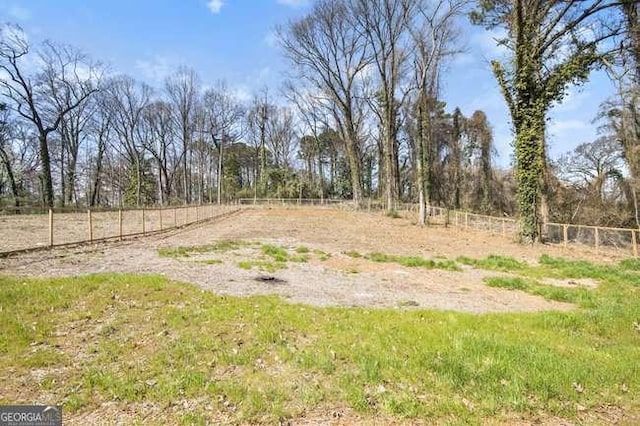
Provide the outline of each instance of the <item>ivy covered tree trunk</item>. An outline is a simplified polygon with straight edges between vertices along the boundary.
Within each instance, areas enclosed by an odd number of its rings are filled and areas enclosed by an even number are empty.
[[[520,233],[521,243],[532,243],[538,240],[540,225],[538,210],[541,197],[541,181],[543,170],[542,154],[544,154],[544,114],[532,108],[531,110],[524,110],[521,118],[516,125],[515,149],[516,157],[516,180],[518,189],[517,198],[520,212],[521,228]]]

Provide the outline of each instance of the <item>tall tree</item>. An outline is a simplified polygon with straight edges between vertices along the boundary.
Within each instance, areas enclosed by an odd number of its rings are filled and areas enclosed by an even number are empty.
[[[415,93],[413,97],[415,116],[412,134],[414,134],[416,154],[416,177],[419,200],[419,224],[425,225],[427,215],[426,206],[430,201],[434,159],[434,124],[432,118],[438,107],[440,75],[445,59],[455,53],[454,45],[457,34],[455,28],[455,19],[463,11],[464,3],[455,1],[440,0],[435,3],[421,2],[417,10],[419,17],[411,28],[411,37],[414,48],[412,85]]]
[[[398,148],[398,125],[401,101],[399,91],[405,71],[405,65],[409,56],[409,31],[411,24],[411,18],[415,15],[418,4],[418,0],[350,0],[354,13],[355,25],[359,32],[365,34],[372,53],[373,63],[378,80],[377,100],[372,104],[380,122],[383,161],[381,163],[384,173],[383,180],[387,209],[392,210],[399,191]]]
[[[515,133],[515,147],[516,175],[521,224],[521,241],[532,243],[540,239],[540,223],[542,191],[545,184],[546,165],[545,126],[547,114],[553,104],[562,100],[568,85],[586,81],[590,72],[600,61],[611,45],[610,40],[623,32],[619,22],[602,22],[620,18],[612,11],[621,4],[616,0],[556,0],[542,1],[520,0],[480,0],[478,7],[471,15],[472,21],[490,28],[504,28],[508,36],[499,42],[512,52],[507,61],[492,60],[493,71],[509,109]]]
[[[127,183],[129,201],[133,200],[135,205],[142,206],[148,197],[143,184],[148,178],[146,174],[148,170],[148,165],[145,159],[145,141],[142,136],[144,112],[151,100],[152,92],[151,87],[143,83],[136,82],[133,78],[126,76],[119,76],[109,81],[105,89],[108,94],[107,106],[110,111],[113,129],[118,139],[117,151],[125,158],[128,170]]]
[[[242,134],[242,125],[241,121],[244,114],[244,108],[234,97],[229,88],[225,82],[219,81],[215,87],[208,90],[204,93],[203,103],[205,122],[205,130],[210,138],[218,153],[217,180],[217,203],[221,205],[223,197],[224,171],[224,153],[225,147],[237,141]]]
[[[362,198],[361,161],[360,155],[361,145],[362,106],[359,97],[359,79],[364,69],[371,61],[366,36],[353,25],[353,13],[344,0],[317,0],[313,5],[309,14],[298,20],[291,22],[285,27],[278,30],[278,37],[285,55],[296,68],[296,77],[330,101],[329,108],[339,126],[345,144],[350,174],[353,200],[358,206]]]
[[[183,201],[186,205],[191,201],[190,186],[190,171],[189,167],[190,149],[190,144],[193,136],[195,115],[197,101],[199,94],[199,79],[196,72],[191,68],[181,67],[173,74],[168,77],[165,81],[165,89],[173,106],[175,125],[179,129],[182,149],[181,153],[183,186]]]
[[[0,80],[0,93],[7,101],[9,107],[22,118],[33,124],[38,134],[42,192],[44,205],[53,208],[54,198],[49,141],[49,135],[57,129],[63,119],[72,111],[84,103],[97,89],[92,83],[92,76],[78,71],[83,59],[74,49],[56,50],[45,44],[41,53],[41,58],[47,66],[34,75],[28,72],[24,60],[29,53],[29,45],[21,28],[6,23],[0,30],[0,69],[5,74]],[[60,107],[59,99],[67,100],[64,106]]]

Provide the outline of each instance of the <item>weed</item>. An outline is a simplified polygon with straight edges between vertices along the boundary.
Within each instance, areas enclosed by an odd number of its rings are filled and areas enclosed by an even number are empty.
[[[359,252],[355,251],[348,251],[343,253],[349,257],[354,258],[361,258],[362,256]]]
[[[295,251],[296,253],[301,254],[306,254],[310,252],[309,248],[308,248],[304,246],[300,246],[295,249]]]
[[[274,260],[278,262],[286,262],[290,259],[287,251],[285,248],[271,245],[262,245],[262,253],[270,257]]]

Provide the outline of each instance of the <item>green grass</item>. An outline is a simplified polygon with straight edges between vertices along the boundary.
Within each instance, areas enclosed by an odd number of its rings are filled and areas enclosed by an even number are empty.
[[[632,282],[620,282],[620,274],[635,274],[634,266],[596,267],[550,259],[538,268],[570,275],[596,275],[603,281],[597,290],[567,289],[571,301],[580,302],[580,290],[592,295],[588,307],[568,312],[478,315],[410,309],[317,308],[286,303],[274,297],[237,298],[210,294],[193,286],[172,282],[157,276],[106,275],[61,279],[34,279],[0,278],[0,364],[5,374],[0,389],[0,403],[28,403],[45,398],[52,403],[62,403],[67,413],[97,411],[103,401],[117,401],[124,405],[143,403],[163,409],[181,401],[207,401],[211,410],[200,404],[163,411],[162,417],[173,424],[211,421],[211,413],[222,413],[234,422],[271,424],[334,407],[349,407],[365,420],[380,415],[400,421],[407,419],[479,424],[500,421],[507,424],[515,418],[533,421],[540,416],[580,419],[577,405],[592,413],[604,406],[614,406],[636,415],[640,412],[636,390],[640,387],[640,364],[637,357],[640,335],[632,325],[640,320],[640,289]],[[530,277],[515,279],[500,277],[489,284],[520,290],[543,292],[543,287]],[[39,384],[33,383],[32,369],[39,369]],[[585,391],[576,392],[574,382]]]
[[[253,260],[249,261],[242,261],[237,263],[237,266],[242,269],[248,270],[257,269],[261,271],[272,273],[282,269],[286,269],[287,267],[286,263],[277,261]]]
[[[519,271],[527,267],[526,263],[509,257],[493,255],[489,255],[486,259],[473,259],[463,256],[457,258],[456,261],[461,264],[471,266],[482,269],[498,271]]]
[[[262,253],[265,255],[270,257],[274,260],[278,262],[286,262],[289,260],[289,256],[288,252],[286,248],[272,245],[262,245]]]
[[[559,418],[580,423],[584,416],[610,406],[636,416],[640,414],[637,390],[640,386],[640,365],[637,361],[640,333],[634,324],[640,322],[640,263],[630,259],[610,266],[543,256],[535,266],[509,258],[490,256],[484,259],[457,258],[457,263],[509,274],[486,278],[487,285],[575,304],[579,308],[568,312],[478,315],[422,310],[411,299],[398,304],[399,309],[317,308],[286,303],[274,297],[233,298],[204,292],[194,286],[172,282],[157,276],[103,275],[62,279],[29,279],[0,277],[0,371],[7,372],[0,387],[0,404],[27,403],[44,399],[63,406],[68,413],[98,411],[103,401],[117,401],[121,404],[149,404],[163,410],[179,401],[207,401],[211,408],[200,404],[162,411],[169,424],[210,423],[215,412],[235,423],[276,423],[333,407],[347,407],[366,420],[381,417],[388,419],[481,424],[495,421],[509,424],[515,417],[531,423],[540,418]],[[312,254],[275,246],[259,246],[262,259],[238,262],[238,267],[272,272],[287,265],[279,259]],[[452,261],[373,253],[367,259],[421,268],[447,267]],[[545,278],[597,280],[599,288],[559,287],[543,284]],[[39,370],[37,383],[31,371]]]
[[[240,248],[253,245],[252,243],[243,241],[229,240],[224,240],[211,244],[185,247],[187,246],[167,247],[158,249],[159,256],[173,258],[188,257],[197,254],[201,254],[213,252],[226,252],[240,249]]]
[[[385,263],[395,263],[407,267],[419,267],[429,269],[441,269],[453,271],[460,271],[460,267],[453,261],[447,260],[438,260],[426,259],[416,256],[402,256],[385,254],[385,253],[374,252],[364,257],[374,262]]]
[[[359,252],[355,251],[348,251],[343,253],[345,254],[345,255],[352,258],[362,258],[363,256]]]

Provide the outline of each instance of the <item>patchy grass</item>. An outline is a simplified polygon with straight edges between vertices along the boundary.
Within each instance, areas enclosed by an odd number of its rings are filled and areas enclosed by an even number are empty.
[[[301,254],[306,254],[310,253],[310,249],[308,247],[302,246],[300,246],[295,249],[295,251],[296,253]]]
[[[257,269],[261,271],[272,273],[282,269],[286,269],[287,267],[286,263],[277,261],[255,260],[251,260],[249,261],[242,261],[237,263],[237,266],[242,269],[248,270]]]
[[[317,249],[312,252],[319,257],[317,258],[321,261],[325,261],[329,260],[332,256],[331,254],[318,249]]]
[[[419,267],[429,269],[441,269],[453,271],[460,271],[460,267],[453,261],[447,260],[438,260],[426,259],[416,256],[402,256],[385,254],[385,253],[374,252],[364,257],[374,262],[385,263],[395,263],[407,267]]]
[[[520,271],[524,269],[528,266],[525,262],[519,261],[510,257],[494,255],[490,255],[484,259],[473,259],[463,256],[457,258],[456,261],[464,265],[472,266],[476,268],[497,271]]]
[[[208,423],[224,418],[233,423],[275,423],[298,419],[313,412],[328,413],[335,407],[350,407],[364,420],[387,419],[481,424],[555,418],[577,421],[608,406],[625,411],[631,424],[640,412],[637,390],[640,386],[640,364],[636,361],[640,334],[634,327],[640,319],[640,288],[633,282],[620,282],[620,273],[635,277],[634,266],[588,267],[550,259],[538,268],[559,274],[601,277],[600,288],[588,291],[592,298],[585,308],[569,312],[477,315],[416,309],[410,301],[402,305],[413,309],[317,308],[286,303],[274,297],[237,298],[210,294],[190,285],[172,282],[158,276],[102,275],[63,279],[29,279],[0,277],[0,404],[40,402],[63,404],[67,416],[101,410],[104,402],[114,401],[122,412],[135,413],[136,404],[144,403],[168,424]],[[534,278],[525,277],[520,280],[491,281],[496,285],[528,291],[541,291]],[[560,289],[579,302],[579,289]],[[132,422],[145,422],[142,412]]]
[[[189,257],[196,254],[201,254],[213,252],[227,252],[240,249],[240,248],[254,245],[254,243],[244,241],[232,240],[223,240],[212,244],[184,247],[183,246],[173,247],[167,247],[158,249],[159,256],[164,257],[176,258],[185,257]]]
[[[345,255],[352,258],[362,258],[363,256],[359,252],[355,251],[348,251],[344,252]]]
[[[272,245],[262,245],[262,253],[265,255],[270,257],[274,260],[278,262],[286,262],[289,260],[289,256],[288,252],[286,248]]]

